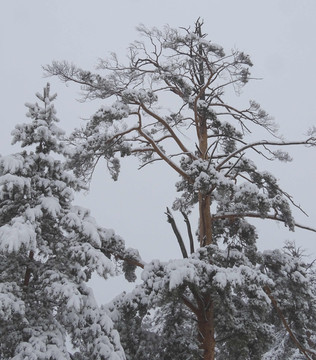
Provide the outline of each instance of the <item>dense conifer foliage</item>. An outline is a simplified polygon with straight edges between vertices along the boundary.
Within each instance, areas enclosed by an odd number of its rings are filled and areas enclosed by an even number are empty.
[[[50,88],[47,84],[42,94],[37,94],[39,104],[27,104],[30,122],[15,126],[13,133],[13,143],[20,142],[22,147],[30,147],[30,149],[16,154],[0,157],[0,337],[0,359],[7,359],[118,359],[124,359],[124,353],[121,347],[118,334],[108,316],[99,308],[87,283],[94,272],[105,278],[116,273],[115,266],[110,259],[112,253],[126,254],[123,240],[112,231],[99,227],[86,209],[72,204],[75,191],[82,189],[83,183],[65,170],[65,163],[62,159],[65,152],[63,137],[64,133],[57,125],[53,101],[57,95],[50,95]],[[75,350],[72,355],[67,345],[68,338]]]

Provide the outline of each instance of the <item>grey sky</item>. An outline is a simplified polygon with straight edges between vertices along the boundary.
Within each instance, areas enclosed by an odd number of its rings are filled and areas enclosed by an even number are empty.
[[[280,125],[281,132],[289,139],[300,138],[309,127],[316,124],[316,103],[315,94],[316,74],[314,68],[316,60],[316,2],[312,0],[257,0],[190,1],[184,0],[121,0],[117,1],[97,0],[88,1],[78,0],[11,0],[2,2],[0,14],[0,69],[2,83],[0,89],[1,118],[0,153],[5,154],[17,151],[10,144],[11,140],[10,133],[16,123],[25,121],[25,102],[35,102],[34,93],[40,91],[48,80],[42,77],[42,66],[54,60],[66,60],[71,61],[83,68],[92,69],[98,59],[113,51],[124,57],[126,46],[138,37],[135,28],[140,23],[150,26],[161,27],[167,23],[173,27],[192,25],[200,15],[204,20],[204,30],[214,42],[223,45],[226,50],[236,47],[250,55],[255,65],[251,74],[264,80],[253,82],[246,87],[239,101],[256,100],[273,116]],[[124,237],[129,246],[138,247],[145,260],[156,258],[166,259],[180,256],[172,233],[164,215],[165,207],[170,206],[174,197],[174,182],[178,178],[163,166],[145,168],[142,173],[136,172],[137,164],[123,162],[123,169],[118,182],[114,184],[103,167],[98,167],[89,195],[80,196],[80,204],[91,209],[101,226],[113,228]],[[295,159],[291,164],[263,163],[262,167],[276,173],[284,187],[309,214],[309,219],[298,213],[298,222],[316,227],[315,196],[316,167],[315,163],[316,149],[292,148],[290,152]],[[89,117],[98,106],[93,103],[83,104],[76,102],[79,89],[74,86],[66,87],[56,79],[48,79],[52,85],[52,90],[58,93],[56,106],[62,127],[69,132],[81,122],[80,117]],[[283,230],[283,225],[274,225],[271,221],[260,225],[261,247],[281,247],[284,239],[294,239],[310,252],[316,253],[316,235],[298,230],[293,234]]]

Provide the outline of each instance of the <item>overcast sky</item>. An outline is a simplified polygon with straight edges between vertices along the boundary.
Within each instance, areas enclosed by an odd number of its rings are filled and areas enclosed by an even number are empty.
[[[302,138],[307,129],[316,124],[315,72],[316,54],[316,2],[312,0],[225,0],[219,1],[155,0],[120,0],[116,1],[98,0],[85,1],[81,0],[10,0],[2,2],[0,10],[0,67],[1,77],[0,98],[1,112],[0,153],[5,154],[20,150],[10,145],[11,140],[10,133],[16,123],[25,122],[25,102],[35,102],[35,92],[41,91],[48,80],[51,84],[53,91],[58,93],[56,106],[61,127],[69,132],[81,122],[80,118],[88,118],[98,107],[93,103],[84,104],[77,102],[79,89],[74,86],[67,87],[56,79],[43,78],[42,65],[49,64],[53,60],[68,60],[85,69],[93,69],[98,58],[105,57],[112,51],[123,57],[128,44],[137,38],[136,26],[142,22],[147,26],[161,27],[166,24],[176,27],[193,25],[198,16],[204,19],[204,32],[208,33],[211,40],[227,49],[237,48],[249,54],[254,64],[252,75],[263,79],[252,83],[243,90],[242,98],[257,100],[279,123],[281,132],[289,139]],[[77,198],[80,205],[90,208],[100,225],[112,228],[124,237],[128,245],[139,249],[145,260],[154,258],[167,259],[180,256],[172,233],[164,215],[165,207],[171,206],[174,196],[174,183],[178,178],[163,166],[145,168],[142,172],[137,171],[137,162],[124,162],[122,172],[118,182],[114,183],[103,166],[98,168],[89,193]],[[283,186],[308,213],[308,219],[298,213],[298,222],[316,227],[315,198],[316,167],[315,163],[316,149],[292,148],[290,152],[295,159],[291,164],[262,163],[262,168],[276,173]],[[260,244],[261,248],[280,247],[286,239],[296,240],[298,244],[316,256],[316,234],[298,230],[294,233],[285,232],[282,224],[276,225],[270,222],[260,223]],[[115,293],[113,281],[96,289],[100,301]]]

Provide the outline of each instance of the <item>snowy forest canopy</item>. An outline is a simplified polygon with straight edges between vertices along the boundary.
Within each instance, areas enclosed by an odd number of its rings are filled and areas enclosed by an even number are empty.
[[[35,104],[27,104],[29,121],[15,127],[12,133],[14,143],[20,143],[23,149],[20,153],[0,157],[0,279],[0,354],[2,359],[158,359],[267,359],[316,359],[315,312],[315,269],[291,242],[280,249],[260,252],[257,248],[257,231],[249,219],[256,218],[281,222],[292,231],[297,227],[316,230],[296,223],[291,210],[294,206],[303,211],[280,186],[275,176],[252,161],[252,152],[266,160],[290,161],[290,155],[282,149],[287,146],[315,146],[315,129],[311,129],[305,139],[287,141],[279,136],[272,118],[252,99],[245,108],[239,109],[231,95],[237,93],[251,80],[250,70],[252,63],[248,55],[238,50],[226,53],[222,47],[209,41],[199,20],[190,28],[173,29],[168,26],[162,30],[139,27],[140,39],[128,48],[128,63],[121,63],[116,55],[100,61],[97,73],[87,71],[66,62],[54,62],[46,67],[46,73],[80,85],[86,99],[97,99],[105,102],[80,129],[75,129],[69,137],[59,128],[49,83]],[[186,223],[189,247],[184,242],[171,211],[166,213],[182,255],[182,259],[143,261],[136,249],[126,248],[124,240],[112,231],[99,226],[87,210],[73,204],[74,192],[85,189],[100,159],[105,159],[110,175],[119,182],[120,157],[136,156],[142,167],[162,161],[180,176],[175,188],[179,195],[173,202],[173,210],[181,213]],[[132,292],[120,294],[109,304],[98,306],[87,283],[94,272],[104,278],[123,272],[128,282],[136,281],[136,267],[142,268],[141,281]],[[252,141],[251,137],[257,128],[265,130],[267,137],[261,141]],[[195,207],[199,210],[198,224],[190,224],[190,214]]]

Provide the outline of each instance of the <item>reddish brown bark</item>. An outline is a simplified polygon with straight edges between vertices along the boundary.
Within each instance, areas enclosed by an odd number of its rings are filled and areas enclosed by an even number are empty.
[[[204,195],[200,193],[199,196],[199,226],[200,244],[201,248],[203,246],[210,245],[212,242],[212,221],[210,209],[210,196],[208,195]]]
[[[203,352],[203,360],[215,360],[215,341],[214,332],[215,334],[214,327],[214,309],[212,301],[209,306],[206,308],[204,304],[199,304],[199,311],[197,315],[198,325],[198,330],[199,332],[198,339],[200,343],[200,347]]]

